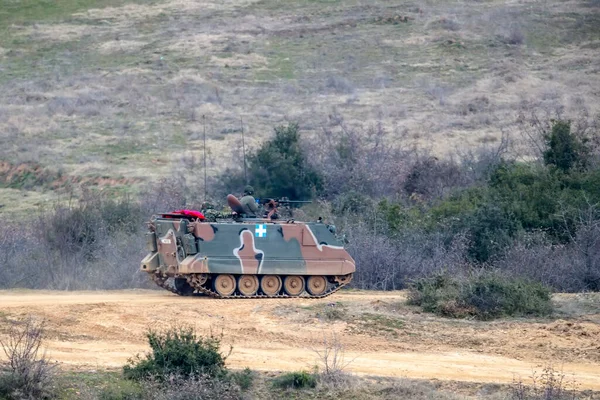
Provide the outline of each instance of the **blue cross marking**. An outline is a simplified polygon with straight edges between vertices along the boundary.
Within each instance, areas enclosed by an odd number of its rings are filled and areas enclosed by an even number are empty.
[[[259,237],[262,238],[267,236],[267,232],[266,225],[264,224],[257,224],[255,230],[255,237]]]

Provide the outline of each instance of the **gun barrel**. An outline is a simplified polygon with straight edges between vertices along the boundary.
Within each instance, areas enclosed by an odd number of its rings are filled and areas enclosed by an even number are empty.
[[[312,201],[300,200],[290,200],[283,198],[267,197],[263,197],[265,198],[261,198],[257,199],[257,203],[258,202],[264,203],[263,202],[272,200],[278,203],[312,203]]]

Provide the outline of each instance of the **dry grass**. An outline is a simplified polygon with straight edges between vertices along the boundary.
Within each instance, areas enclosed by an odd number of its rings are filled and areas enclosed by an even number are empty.
[[[95,1],[87,0],[88,7],[56,9],[32,19],[24,19],[21,12],[0,14],[0,22],[8,26],[0,42],[0,158],[15,164],[34,161],[82,176],[97,174],[149,179],[170,174],[183,154],[202,156],[202,116],[206,115],[210,173],[238,162],[239,127],[242,116],[249,145],[254,147],[270,134],[274,125],[296,119],[306,131],[314,134],[333,123],[331,115],[341,115],[350,126],[380,124],[397,138],[401,135],[441,154],[460,148],[495,142],[522,107],[548,109],[564,106],[567,115],[587,107],[592,115],[600,111],[594,88],[599,86],[599,11],[584,1],[463,2],[405,1],[301,1],[291,4],[276,0],[243,1],[175,0],[159,2],[111,0],[104,9]]]
[[[558,310],[555,316],[547,318],[528,319],[510,318],[495,321],[457,320],[439,317],[425,313],[418,307],[410,306],[401,298],[366,301],[349,301],[298,306],[282,305],[275,308],[273,314],[299,326],[317,324],[330,333],[336,332],[336,337],[346,350],[364,349],[358,344],[362,339],[369,340],[375,347],[385,342],[404,351],[428,351],[432,349],[448,351],[453,347],[475,352],[488,352],[521,359],[526,352],[534,358],[549,363],[566,363],[581,359],[594,364],[600,361],[595,337],[600,333],[599,321],[600,312],[599,303],[600,297],[594,293],[584,294],[555,294],[552,298]],[[312,346],[316,348],[322,344],[322,338],[314,337]],[[347,369],[352,371],[352,363]],[[580,341],[576,345],[573,340]]]

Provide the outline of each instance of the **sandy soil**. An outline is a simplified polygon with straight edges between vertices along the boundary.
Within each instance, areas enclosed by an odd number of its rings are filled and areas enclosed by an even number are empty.
[[[144,334],[150,328],[155,329],[184,323],[193,325],[202,332],[223,332],[225,346],[233,345],[233,351],[227,361],[231,367],[248,367],[259,370],[294,370],[313,367],[319,359],[316,351],[323,348],[323,337],[331,338],[335,334],[344,347],[348,369],[358,374],[493,383],[510,383],[518,376],[525,380],[551,362],[584,389],[600,390],[600,327],[597,313],[543,320],[508,320],[489,322],[446,320],[421,313],[403,304],[406,295],[401,292],[343,292],[322,300],[219,300],[204,298],[181,298],[166,292],[143,290],[83,292],[21,291],[0,291],[0,338],[4,337],[10,322],[32,315],[47,320],[48,337],[47,344],[49,358],[62,362],[65,368],[80,369],[117,368],[123,365],[129,357],[147,350]],[[328,307],[343,307],[348,317],[341,320],[329,321],[319,317],[319,311]],[[401,327],[380,329],[368,321],[381,321],[372,315],[399,318]]]

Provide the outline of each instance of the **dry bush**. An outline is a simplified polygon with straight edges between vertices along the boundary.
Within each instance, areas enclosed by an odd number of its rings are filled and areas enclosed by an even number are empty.
[[[451,88],[445,85],[436,82],[430,81],[422,82],[421,81],[421,85],[426,95],[432,100],[436,100],[440,106],[446,105],[448,96],[451,94],[452,90]]]
[[[380,124],[365,129],[347,127],[342,118],[336,115],[332,115],[334,129],[323,127],[322,134],[305,144],[307,158],[314,168],[322,173],[323,179],[324,197],[330,198],[353,191],[367,196],[378,197],[396,194],[401,191],[403,180],[408,168],[409,151],[403,149],[396,143],[392,143],[389,133]]]
[[[135,287],[145,286],[142,282],[142,275],[138,272],[139,262],[145,254],[143,246],[143,236],[140,232],[144,221],[139,205],[126,199],[119,201],[112,200],[91,193],[69,207],[57,206],[43,212],[27,224],[5,224],[0,227],[0,257],[4,263],[0,275],[4,279],[0,283],[0,287],[7,288],[13,287],[58,289],[63,290]]]
[[[530,385],[525,385],[521,379],[515,380],[513,383],[511,399],[516,400],[575,400],[579,398],[576,382],[568,380],[565,374],[562,370],[557,369],[551,364],[544,366],[541,375],[534,372],[531,378],[534,384]]]
[[[538,231],[530,232],[521,236],[507,250],[501,260],[497,261],[494,266],[516,277],[526,277],[540,282],[558,291],[567,292],[596,291],[600,290],[600,223],[597,207],[590,207],[587,211],[583,210],[576,225],[567,230],[571,237],[570,242],[566,244],[554,244],[544,232]]]
[[[55,391],[56,365],[49,362],[42,348],[42,344],[44,336],[44,323],[29,318],[20,323],[11,325],[6,340],[0,340],[0,345],[7,359],[6,372],[0,371],[0,396],[9,399],[29,399],[33,400],[54,398]]]
[[[462,115],[467,115],[481,113],[490,110],[490,99],[486,96],[477,96],[467,101],[461,102],[458,112]]]
[[[431,399],[442,400],[456,400],[465,398],[462,396],[456,395],[450,392],[445,392],[437,389],[433,383],[415,380],[403,379],[395,381],[391,384],[384,387],[380,390],[380,398],[392,400],[427,400]]]
[[[438,160],[436,157],[427,156],[423,157],[418,157],[412,166],[404,183],[403,188],[407,195],[413,197],[418,196],[419,200],[428,199],[426,200],[441,198],[451,191],[455,191],[460,188],[469,186],[472,182],[471,176],[467,175],[467,170],[457,163],[452,160]]]
[[[127,197],[113,199],[109,195],[83,189],[78,200],[71,200],[67,205],[57,204],[30,217],[27,223],[6,223],[0,226],[0,260],[3,266],[0,270],[0,288],[18,287],[40,289],[76,290],[81,289],[109,289],[147,287],[147,278],[139,270],[139,263],[145,254],[143,231],[145,224],[152,214],[188,207],[199,209],[204,196],[204,184],[193,177],[186,177],[186,171],[197,170],[198,160],[183,159],[181,168],[173,175],[145,188],[137,201]]]
[[[393,238],[382,232],[378,233],[362,223],[344,228],[349,242],[346,247],[357,263],[357,268],[352,285],[360,289],[379,290],[397,290],[405,288],[412,279],[424,276],[444,270],[458,271],[467,264],[467,248],[468,242],[464,235],[458,234],[451,238],[441,233],[425,233],[417,229],[407,229],[400,232]]]
[[[502,28],[498,33],[500,40],[506,44],[513,45],[520,45],[524,44],[526,38],[524,33],[519,23],[510,23]]]
[[[461,24],[456,17],[440,17],[442,18],[437,18],[428,24],[428,28],[439,28],[450,31],[459,31],[461,28]]]
[[[213,400],[217,399],[221,400],[238,400],[244,398],[242,391],[238,385],[233,382],[216,378],[206,375],[200,375],[189,377],[184,377],[176,375],[171,375],[160,381],[150,380],[142,382],[142,395],[139,397],[143,400]]]
[[[338,337],[337,333],[333,332],[329,335],[323,331],[322,347],[313,349],[317,356],[320,368],[319,371],[318,380],[319,384],[331,388],[339,389],[340,388],[349,388],[356,382],[352,375],[344,370],[351,364],[353,360],[346,360],[345,353],[343,345]]]
[[[506,7],[494,8],[486,15],[484,15],[484,21],[482,21],[481,26],[484,26],[488,32],[492,32],[497,40],[504,44],[511,45],[521,45],[525,43],[526,37],[523,27],[521,12],[519,8],[507,6]]]
[[[337,93],[346,94],[351,94],[355,92],[355,88],[352,82],[347,79],[343,77],[337,76],[329,76],[326,80],[325,85],[326,89],[330,89]]]

